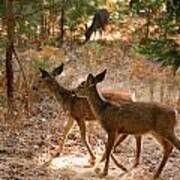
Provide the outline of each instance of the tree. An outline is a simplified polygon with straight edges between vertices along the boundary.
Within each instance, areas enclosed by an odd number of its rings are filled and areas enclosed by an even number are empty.
[[[140,4],[141,4],[141,9],[149,9],[150,16],[147,19],[147,29],[145,39],[142,41],[136,44],[135,49],[140,53],[145,55],[151,60],[158,62],[162,64],[162,66],[172,66],[174,76],[175,74],[176,76],[176,72],[180,65],[180,54],[179,45],[176,41],[175,39],[176,35],[179,30],[179,26],[180,14],[179,15],[180,9],[180,1],[172,0],[163,1],[163,0],[153,0],[148,2],[144,1],[143,0]],[[158,33],[151,33],[151,35],[150,36],[149,28],[155,26],[159,28]],[[139,10],[140,9],[139,1],[134,1],[134,3],[139,2],[135,5],[131,7],[133,7]],[[163,9],[164,6],[166,6],[166,10]],[[143,5],[142,4],[143,1]]]
[[[5,6],[6,10],[5,13],[5,17],[7,32],[7,37],[6,54],[6,69],[7,93],[8,112],[9,115],[11,115],[13,110],[13,96],[14,98],[13,91],[13,82],[14,78],[13,67],[13,56],[14,38],[14,32],[15,24],[13,10],[13,0],[6,0],[5,2]]]

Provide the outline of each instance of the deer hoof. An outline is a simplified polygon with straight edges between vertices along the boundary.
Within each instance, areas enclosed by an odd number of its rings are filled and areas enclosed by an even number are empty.
[[[139,162],[135,162],[133,166],[133,168],[136,168],[139,164]]]
[[[88,165],[84,165],[83,167],[85,168],[89,168],[93,167],[96,163],[96,158],[93,158],[88,161]]]
[[[97,166],[94,170],[96,174],[100,174],[101,169],[98,167]]]
[[[90,166],[93,167],[96,163],[96,158],[91,158],[89,161]]]
[[[101,178],[105,178],[103,177],[107,176],[107,172],[103,172],[99,173],[98,177]]]

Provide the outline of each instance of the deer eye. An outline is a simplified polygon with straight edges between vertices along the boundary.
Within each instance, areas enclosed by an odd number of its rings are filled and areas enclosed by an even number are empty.
[[[42,82],[42,80],[40,80],[39,79],[38,84],[41,84]]]

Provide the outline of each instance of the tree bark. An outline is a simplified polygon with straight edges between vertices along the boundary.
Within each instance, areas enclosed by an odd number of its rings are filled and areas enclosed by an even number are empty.
[[[64,3],[65,0],[62,1],[61,15],[60,30],[61,28],[61,43],[63,43],[64,39],[64,9],[65,1]]]
[[[8,114],[12,114],[13,108],[14,107],[13,104],[14,97],[13,92],[13,83],[14,79],[13,66],[13,54],[14,36],[14,28],[15,26],[13,12],[13,0],[5,0],[6,10],[6,22],[7,34],[7,38],[6,55],[6,76],[7,94],[7,100],[8,110]]]

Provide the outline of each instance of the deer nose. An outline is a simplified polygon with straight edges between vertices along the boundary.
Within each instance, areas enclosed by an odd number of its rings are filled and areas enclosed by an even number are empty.
[[[37,91],[38,89],[35,85],[34,87],[33,85],[32,90]]]
[[[78,91],[77,87],[76,89],[73,90],[73,94],[76,95],[77,95]]]

